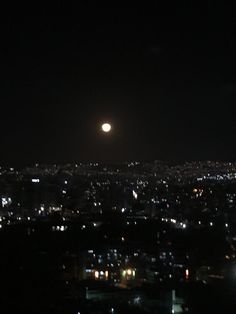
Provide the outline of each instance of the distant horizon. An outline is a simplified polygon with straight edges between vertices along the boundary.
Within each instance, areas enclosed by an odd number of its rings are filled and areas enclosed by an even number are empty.
[[[236,160],[212,160],[208,159],[204,160],[196,160],[198,159],[192,160],[190,159],[174,161],[170,160],[155,159],[153,160],[135,160],[113,161],[101,161],[93,160],[83,161],[59,162],[37,162],[21,164],[13,163],[0,163],[0,167],[12,168],[23,168],[27,167],[46,166],[61,166],[81,164],[82,165],[89,165],[90,163],[94,164],[103,165],[121,165],[129,163],[152,163],[159,162],[165,164],[178,165],[188,163],[196,163],[200,162],[205,163],[209,162],[212,163],[219,163],[236,164]]]

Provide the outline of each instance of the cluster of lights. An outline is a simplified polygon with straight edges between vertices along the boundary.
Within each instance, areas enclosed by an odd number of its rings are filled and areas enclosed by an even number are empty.
[[[198,188],[200,189],[195,188],[194,187],[193,192],[196,196],[197,197],[201,197],[203,193],[203,189]]]
[[[33,183],[39,183],[40,181],[40,179],[36,178],[34,178],[30,181]]]
[[[69,228],[66,226],[52,226],[52,231],[59,231],[63,232],[67,230]]]
[[[175,227],[181,227],[179,228],[185,229],[187,226],[187,224],[183,222],[177,222],[177,220],[172,218],[162,218],[160,219],[164,222],[169,222],[175,225],[177,226]]]
[[[109,275],[109,272],[107,270],[103,271],[99,271],[97,269],[94,273],[94,276],[96,280],[101,279],[99,280],[103,279],[107,280]]]
[[[12,199],[9,197],[2,197],[1,204],[2,202],[2,206],[3,208],[11,204],[12,203]]]
[[[129,269],[131,268],[124,270],[122,272],[122,276],[127,279],[132,279],[130,278],[134,279],[135,277],[135,270],[133,269]]]

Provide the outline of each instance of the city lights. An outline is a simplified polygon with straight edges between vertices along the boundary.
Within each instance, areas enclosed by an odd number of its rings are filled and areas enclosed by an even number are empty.
[[[137,201],[138,195],[134,190],[132,191],[134,199],[136,199]]]
[[[226,243],[231,242],[230,251],[221,256],[225,263],[230,263],[235,259],[234,246],[236,236],[229,227],[229,221],[234,221],[232,208],[236,202],[236,191],[226,192],[219,195],[219,200],[212,197],[220,187],[205,183],[204,190],[200,187],[190,189],[187,177],[186,182],[177,189],[175,184],[168,180],[168,189],[166,189],[167,181],[163,180],[154,182],[146,175],[146,171],[133,177],[133,171],[137,165],[133,162],[128,164],[127,172],[116,164],[113,170],[111,166],[102,165],[97,172],[94,168],[95,163],[77,165],[71,173],[67,169],[67,176],[70,175],[70,189],[67,180],[56,174],[47,179],[46,177],[32,187],[36,199],[31,199],[33,211],[24,210],[25,199],[15,193],[14,187],[9,180],[8,186],[1,198],[1,206],[0,227],[2,235],[7,225],[27,224],[27,229],[25,233],[28,237],[38,233],[38,219],[48,221],[50,230],[55,238],[60,237],[66,242],[73,235],[75,243],[80,242],[85,249],[77,253],[67,250],[64,254],[62,264],[62,270],[66,279],[65,282],[69,288],[68,276],[77,276],[82,280],[91,280],[116,287],[129,288],[141,282],[151,284],[174,282],[187,282],[191,278],[188,263],[196,258],[195,251],[183,246],[181,252],[172,246],[175,240],[184,241],[194,232],[201,238],[201,231],[208,226],[211,232],[215,230],[224,231]],[[201,265],[196,265],[192,272],[191,281],[199,280],[199,276],[206,285],[211,278],[221,278],[221,274],[206,275],[201,273]],[[225,217],[225,223],[217,224],[216,216],[220,214]],[[103,249],[96,248],[94,240],[97,236],[102,243]],[[49,194],[42,197],[41,190],[45,191],[49,184],[52,188]],[[145,249],[146,245],[155,247],[152,253]],[[196,216],[191,215],[191,208],[196,208]],[[27,181],[22,181],[23,190],[27,188]],[[140,243],[140,248],[133,246],[132,241]],[[88,290],[86,295],[90,298],[94,295]],[[172,177],[173,182],[178,182],[179,172],[178,178]],[[75,183],[79,172],[80,182]],[[37,183],[39,179],[35,176],[33,183]],[[55,190],[54,200],[50,193]],[[54,213],[57,217],[57,224],[53,218]],[[115,237],[114,239],[113,230],[118,230]],[[230,209],[225,216],[224,209]],[[104,204],[110,204],[108,208],[104,208]],[[186,211],[180,211],[183,205]],[[79,237],[77,232],[85,235]],[[216,243],[210,241],[211,247]],[[71,193],[73,189],[79,193]],[[141,302],[135,304],[141,307]],[[174,309],[177,314],[177,304]],[[67,259],[71,260],[67,265]],[[174,191],[169,194],[170,189]],[[200,199],[201,194],[204,199]]]
[[[185,271],[185,278],[188,279],[189,279],[189,270],[187,268]]]
[[[88,1],[46,1],[17,2],[3,1],[1,21],[1,102],[0,209],[0,277],[1,291],[0,314],[171,314],[236,314],[236,28],[236,3],[232,1],[160,1],[131,3]]]
[[[39,183],[40,181],[40,179],[34,179],[34,177],[31,181],[33,182],[31,183]]]

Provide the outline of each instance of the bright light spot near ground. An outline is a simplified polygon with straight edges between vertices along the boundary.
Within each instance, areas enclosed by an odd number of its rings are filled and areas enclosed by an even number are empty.
[[[34,183],[39,183],[41,181],[38,179],[32,179],[31,181]]]
[[[139,305],[141,302],[141,298],[142,297],[138,296],[134,298],[134,303],[135,305]]]
[[[134,199],[137,199],[138,197],[138,195],[134,190],[132,191]]]
[[[189,270],[187,268],[185,271],[185,278],[188,279],[189,277]]]

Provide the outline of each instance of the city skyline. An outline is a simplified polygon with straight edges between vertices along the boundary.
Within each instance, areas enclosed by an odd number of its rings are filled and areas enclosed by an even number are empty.
[[[6,313],[58,313],[58,307],[62,314],[89,313],[93,314],[102,313],[172,313],[181,314],[192,313],[234,313],[235,309],[236,206],[236,163],[204,162],[189,162],[182,165],[168,165],[160,162],[148,163],[131,162],[119,165],[106,165],[97,163],[58,165],[37,165],[19,170],[0,167],[0,232],[2,257],[0,261],[0,271],[3,288],[1,294],[3,300],[2,307]]]

